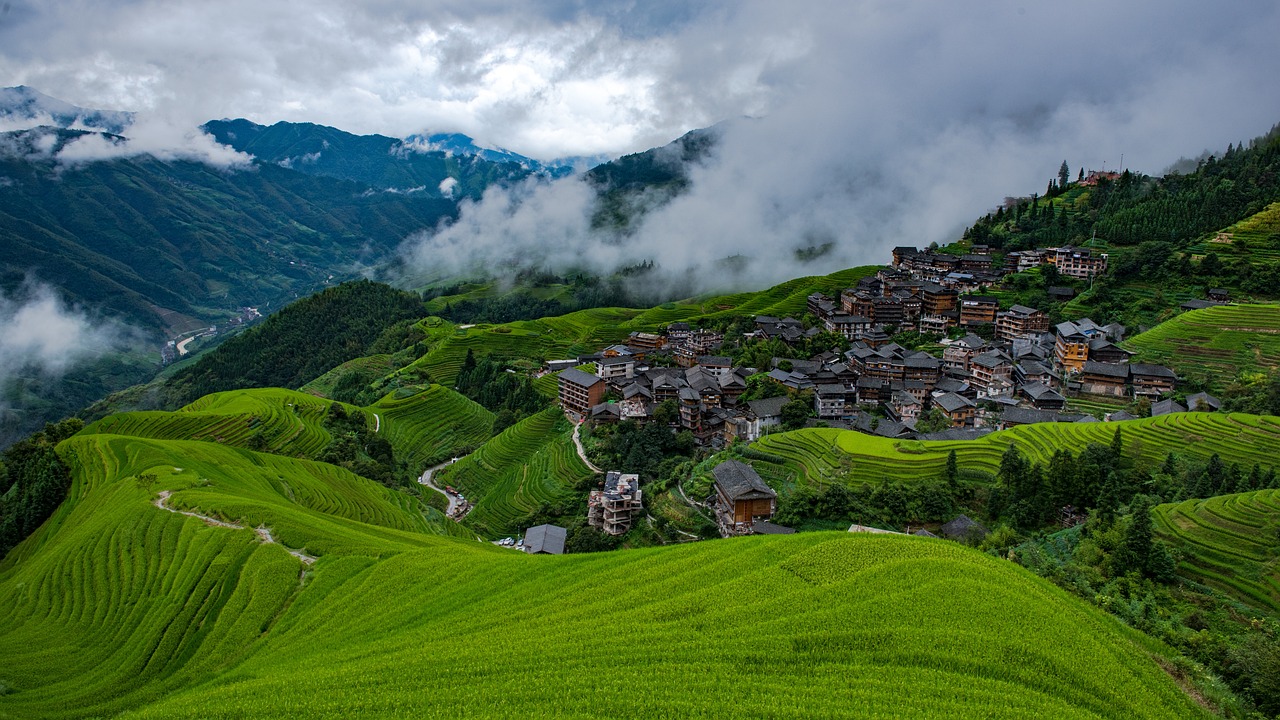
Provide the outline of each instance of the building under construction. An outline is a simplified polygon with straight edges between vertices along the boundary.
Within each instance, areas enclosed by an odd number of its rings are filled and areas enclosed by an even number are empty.
[[[638,475],[609,471],[606,476],[601,488],[590,492],[588,503],[588,521],[591,526],[596,527],[611,535],[620,535],[626,533],[631,527],[633,514],[638,513],[642,510],[642,494]]]

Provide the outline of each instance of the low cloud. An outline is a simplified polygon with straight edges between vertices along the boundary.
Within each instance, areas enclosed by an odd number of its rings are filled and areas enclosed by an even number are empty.
[[[219,143],[209,134],[193,127],[184,127],[163,117],[142,115],[125,129],[125,140],[98,133],[85,135],[69,142],[55,155],[60,164],[68,165],[142,155],[150,155],[164,161],[181,160],[199,162],[225,169],[242,169],[252,166],[252,156]],[[300,162],[314,162],[315,158],[303,156]]]
[[[136,341],[136,334],[124,325],[96,317],[79,308],[67,305],[52,287],[29,280],[15,295],[0,294],[0,384],[0,389],[7,388],[15,377],[33,372],[57,378],[77,366],[123,348]]]

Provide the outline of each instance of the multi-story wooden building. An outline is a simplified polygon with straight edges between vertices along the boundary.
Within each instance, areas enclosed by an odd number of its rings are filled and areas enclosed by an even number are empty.
[[[1076,278],[1087,279],[1104,273],[1107,269],[1108,257],[1107,253],[1098,253],[1090,249],[1068,246],[1057,248],[1051,248],[1046,251],[1046,260],[1057,267],[1061,274]]]
[[[959,325],[966,326],[994,323],[999,309],[999,302],[997,298],[989,296],[970,295],[960,298],[960,314]]]
[[[1014,305],[1007,311],[997,313],[995,324],[995,338],[1003,339],[1025,338],[1037,334],[1047,332],[1049,328],[1049,321],[1047,315],[1041,310],[1020,305]]]
[[[581,419],[587,416],[593,406],[602,403],[608,386],[602,378],[570,367],[561,372],[558,379],[560,405],[567,412]]]

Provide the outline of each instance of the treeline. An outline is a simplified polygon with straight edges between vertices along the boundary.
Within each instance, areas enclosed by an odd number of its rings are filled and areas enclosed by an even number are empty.
[[[73,418],[54,424],[47,424],[45,429],[13,445],[5,451],[0,462],[0,558],[5,555],[49,518],[65,498],[71,484],[70,471],[57,455],[55,448],[58,443],[79,431],[84,426],[81,421]]]
[[[607,279],[583,274],[559,276],[540,271],[529,271],[516,276],[515,281],[521,289],[490,297],[465,299],[447,303],[437,314],[455,323],[491,323],[496,324],[561,315],[581,310],[602,307],[646,307],[654,303],[654,299],[627,289],[623,276],[646,272],[653,268],[652,263],[646,262],[632,268],[628,268]],[[429,290],[424,296],[426,300],[460,294],[466,289],[462,284]],[[530,289],[565,284],[570,288],[556,297],[546,298],[536,296]]]
[[[988,514],[1023,531],[1033,531],[1056,522],[1062,509],[1069,506],[1077,513],[1095,509],[1103,519],[1113,519],[1138,496],[1142,495],[1156,502],[1169,502],[1277,487],[1278,480],[1274,466],[1265,470],[1257,463],[1246,471],[1235,463],[1227,464],[1216,454],[1203,461],[1170,453],[1159,468],[1151,469],[1123,459],[1123,431],[1117,427],[1110,447],[1091,443],[1077,454],[1065,449],[1057,450],[1046,465],[1031,462],[1012,444],[1003,455],[998,476],[998,484],[988,501]]]
[[[1168,243],[1179,249],[1204,233],[1220,229],[1259,211],[1280,198],[1280,125],[1247,146],[1230,145],[1221,158],[1211,156],[1199,163],[1195,171],[1184,175],[1175,172],[1158,179],[1126,170],[1116,179],[1101,178],[1095,187],[1068,186],[1061,168],[1057,184],[1051,182],[1045,198],[1017,199],[980,219],[963,234],[966,239],[1010,251],[1079,241],[1096,236],[1114,245],[1135,245],[1148,241]]]
[[[421,317],[425,312],[419,296],[366,280],[339,285],[289,305],[263,322],[222,344],[193,365],[176,373],[166,386],[166,405],[179,407],[210,393],[234,389],[265,387],[296,388],[342,363],[368,354],[387,329],[402,321]]]

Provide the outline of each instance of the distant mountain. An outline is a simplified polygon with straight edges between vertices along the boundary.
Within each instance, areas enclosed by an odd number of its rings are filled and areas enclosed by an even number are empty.
[[[252,155],[262,162],[275,164],[307,174],[339,178],[367,184],[374,189],[455,199],[466,197],[477,199],[489,185],[518,181],[532,174],[559,175],[563,172],[550,169],[531,159],[508,151],[479,148],[468,136],[457,134],[414,136],[404,140],[381,135],[356,135],[323,125],[281,122],[266,127],[243,119],[210,121],[203,126],[218,142]]]
[[[134,121],[134,114],[130,112],[85,109],[43,94],[27,86],[0,88],[0,127],[11,129],[24,129],[41,125],[50,125],[63,128],[77,128],[98,130],[119,135]]]
[[[633,222],[651,209],[664,205],[687,188],[690,168],[708,159],[712,154],[721,136],[723,126],[718,125],[709,128],[697,129],[664,146],[625,156],[592,168],[584,177],[596,190],[600,199],[592,223],[596,228],[627,232]]]

